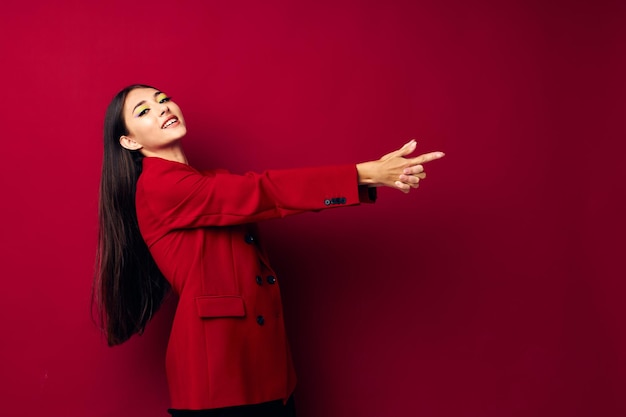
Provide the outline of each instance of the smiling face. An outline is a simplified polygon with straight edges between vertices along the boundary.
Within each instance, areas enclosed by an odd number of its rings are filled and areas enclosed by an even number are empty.
[[[185,136],[187,130],[181,110],[167,95],[153,88],[138,88],[129,92],[124,103],[123,116],[129,134],[120,137],[120,144],[125,148],[132,150],[139,150],[146,156],[159,156],[167,153],[173,149],[180,147],[180,139]]]

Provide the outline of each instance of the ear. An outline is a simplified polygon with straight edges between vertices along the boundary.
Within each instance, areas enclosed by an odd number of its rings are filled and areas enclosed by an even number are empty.
[[[125,135],[124,135],[122,136],[121,136],[119,141],[121,146],[126,149],[131,150],[138,150],[144,147],[131,138]]]

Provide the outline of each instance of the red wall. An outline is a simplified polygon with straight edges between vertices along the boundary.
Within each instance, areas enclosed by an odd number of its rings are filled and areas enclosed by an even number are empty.
[[[416,136],[420,151],[444,150],[447,157],[428,166],[429,179],[409,195],[382,189],[377,205],[311,214],[263,224],[264,237],[282,279],[289,330],[300,380],[296,398],[301,416],[481,416],[625,416],[626,356],[624,245],[625,33],[625,2],[433,1],[137,1],[102,1],[12,2],[1,7],[0,36],[4,93],[1,98],[2,129],[0,270],[3,286],[0,298],[0,416],[86,417],[165,416],[168,401],[162,362],[174,305],[169,302],[143,335],[118,348],[108,349],[89,316],[90,290],[97,231],[96,218],[103,114],[109,99],[124,85],[139,82],[153,84],[170,93],[184,110],[190,132],[185,145],[194,165],[241,171],[361,161],[375,158]]]

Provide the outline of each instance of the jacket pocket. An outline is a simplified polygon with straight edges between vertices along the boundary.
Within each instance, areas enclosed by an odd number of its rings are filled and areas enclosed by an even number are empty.
[[[198,316],[202,318],[236,317],[245,317],[245,309],[243,300],[241,296],[199,296],[195,298],[196,309]]]

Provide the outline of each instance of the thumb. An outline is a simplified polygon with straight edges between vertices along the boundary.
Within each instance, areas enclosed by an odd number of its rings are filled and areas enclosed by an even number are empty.
[[[387,159],[393,157],[402,157],[410,154],[414,151],[416,147],[416,143],[415,139],[412,139],[412,140],[403,145],[400,149],[396,150],[385,155],[380,159]]]
[[[399,155],[401,156],[405,156],[411,154],[416,148],[416,144],[417,144],[415,139],[411,139],[410,141],[406,143],[403,147],[399,149]]]

